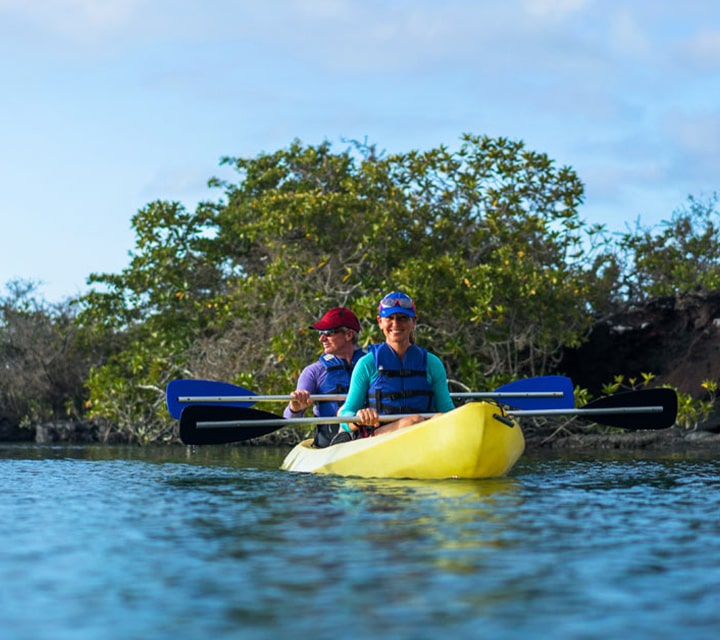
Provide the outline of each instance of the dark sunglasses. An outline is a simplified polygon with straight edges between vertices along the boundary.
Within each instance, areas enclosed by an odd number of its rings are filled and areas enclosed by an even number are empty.
[[[319,335],[324,336],[330,336],[334,335],[339,332],[344,331],[344,328],[340,327],[336,328],[334,328],[326,330],[320,330],[318,331]]]
[[[406,309],[414,309],[413,301],[408,298],[397,298],[388,296],[382,299],[380,303],[380,307],[384,308],[388,308],[399,307]]]

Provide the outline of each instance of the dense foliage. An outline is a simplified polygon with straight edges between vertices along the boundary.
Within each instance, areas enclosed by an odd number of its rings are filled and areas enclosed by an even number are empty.
[[[623,234],[618,244],[619,250],[622,254],[631,258],[623,281],[625,297],[631,300],[670,295],[695,289],[720,290],[720,217],[717,210],[718,200],[716,193],[704,201],[689,196],[686,206],[676,209],[669,220],[660,225],[660,229],[638,225],[634,231]]]
[[[43,422],[56,418],[74,418],[83,414],[83,385],[92,366],[101,364],[100,347],[92,342],[75,320],[75,313],[70,302],[52,305],[38,299],[34,282],[14,281],[6,285],[8,294],[0,298],[0,406],[0,418],[19,421],[26,424]]]
[[[660,237],[648,229],[629,233],[613,244],[601,226],[584,223],[579,214],[584,185],[570,167],[557,167],[546,155],[528,150],[521,141],[464,135],[456,152],[443,148],[384,156],[373,146],[351,143],[338,153],[327,143],[309,147],[295,140],[288,148],[250,158],[224,158],[237,174],[236,181],[209,182],[224,195],[189,212],[179,203],[152,202],[132,218],[137,241],[128,267],[118,274],[91,274],[92,292],[80,299],[77,318],[45,312],[47,322],[60,330],[69,323],[86,345],[102,345],[78,372],[85,385],[88,414],[109,421],[138,442],[171,440],[174,428],[164,407],[164,386],[175,377],[198,377],[231,381],[267,394],[290,392],[302,367],[320,354],[316,338],[306,327],[329,307],[351,306],[362,320],[365,343],[381,339],[374,322],[378,300],[385,292],[400,289],[414,296],[419,310],[418,342],[441,356],[454,383],[473,389],[491,388],[516,377],[552,373],[562,348],[580,344],[594,317],[630,299],[666,293],[684,272],[690,281],[690,263],[707,258],[703,284],[717,286],[717,239],[715,200],[703,205],[691,200],[691,211],[677,214]],[[2,328],[5,360],[12,358],[14,304],[6,300]],[[71,376],[73,408],[77,410],[83,383]],[[15,404],[18,415],[34,417],[30,405]],[[0,392],[5,398],[15,393],[5,380]],[[46,414],[61,410],[50,402]]]

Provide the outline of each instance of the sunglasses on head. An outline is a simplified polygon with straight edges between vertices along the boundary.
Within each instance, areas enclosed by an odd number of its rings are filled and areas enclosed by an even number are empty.
[[[344,328],[340,327],[336,328],[335,328],[324,330],[319,330],[318,332],[320,336],[331,336],[336,334],[339,332],[344,331]]]
[[[414,309],[413,301],[410,299],[405,297],[401,298],[389,297],[384,297],[380,303],[380,308],[388,308],[399,307],[405,309]]]

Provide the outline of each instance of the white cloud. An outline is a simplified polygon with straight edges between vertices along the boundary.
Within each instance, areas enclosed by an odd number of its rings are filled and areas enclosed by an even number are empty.
[[[527,11],[532,15],[542,17],[548,17],[556,19],[562,19],[569,15],[573,15],[585,9],[592,4],[592,0],[525,0],[525,6]]]
[[[703,29],[693,34],[684,44],[683,48],[687,58],[701,67],[720,69],[720,30],[707,30]]]
[[[101,30],[113,29],[126,24],[131,19],[135,12],[146,0],[0,0],[0,13],[21,18],[27,22],[33,23],[50,31],[79,34],[88,30],[102,29]]]
[[[643,56],[649,55],[652,51],[652,45],[645,29],[642,28],[637,18],[628,11],[622,10],[609,17],[610,40],[614,48],[620,53]]]
[[[691,114],[684,112],[675,111],[666,114],[663,125],[667,133],[684,152],[692,156],[703,156],[709,158],[720,158],[720,111]]]

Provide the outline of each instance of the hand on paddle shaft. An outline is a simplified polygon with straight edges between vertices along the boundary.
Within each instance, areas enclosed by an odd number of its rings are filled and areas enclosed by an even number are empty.
[[[251,439],[270,433],[284,426],[324,423],[353,422],[357,416],[337,417],[311,417],[286,420],[275,414],[246,407],[219,405],[189,405],[182,412],[180,422],[180,438],[186,444],[220,444]],[[506,412],[513,417],[556,416],[576,416],[600,424],[632,430],[656,430],[668,428],[674,424],[677,414],[677,395],[673,389],[660,388],[626,392],[600,398],[589,403],[583,408],[512,410]],[[379,416],[380,422],[389,422],[405,417],[404,415]],[[433,414],[422,414],[429,417]]]
[[[514,381],[489,392],[473,392],[451,393],[453,399],[491,398],[501,400],[506,404],[516,409],[558,409],[574,407],[574,391],[572,381],[565,376],[543,376]],[[243,388],[229,383],[204,380],[179,379],[169,382],[166,391],[166,401],[169,413],[174,418],[179,419],[184,408],[191,404],[220,405],[239,407],[249,407],[259,401],[291,401],[291,395],[272,395],[262,396]],[[307,394],[303,401],[342,401],[347,397],[343,394],[315,395]]]
[[[299,389],[290,393],[289,400],[289,404],[290,410],[294,413],[302,413],[311,407],[313,400],[310,393],[305,390]]]

